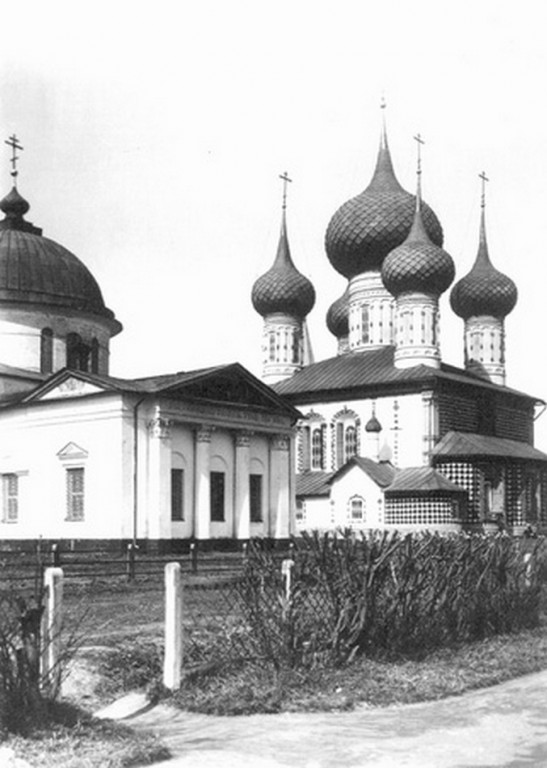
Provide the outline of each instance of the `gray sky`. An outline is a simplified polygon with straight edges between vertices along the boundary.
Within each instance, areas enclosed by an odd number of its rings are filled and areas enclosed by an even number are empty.
[[[520,301],[506,323],[508,385],[547,399],[547,372],[544,360],[547,211],[546,5],[539,1],[476,0],[472,3],[345,0],[186,0],[65,2],[28,0],[24,5],[2,8],[3,42],[0,52],[0,128],[4,137],[16,132],[25,149],[20,162],[19,189],[32,205],[28,218],[82,259],[100,282],[106,302],[126,328],[112,344],[112,374],[124,376],[166,372],[237,360],[259,374],[261,322],[249,303],[252,284],[273,262],[280,224],[281,171],[289,171],[288,229],[296,266],[313,281],[319,298],[308,322],[317,360],[335,354],[335,343],[323,324],[327,307],[343,291],[345,280],[330,267],[322,246],[326,225],[338,206],[367,186],[374,166],[380,126],[379,97],[387,96],[389,141],[399,180],[410,191],[415,185],[415,148],[412,136],[418,131],[425,137],[423,190],[445,228],[445,246],[456,262],[458,278],[469,270],[477,250],[480,188],[477,174],[484,169],[491,180],[487,192],[487,226],[492,261],[518,283]],[[451,313],[445,296],[442,308],[443,359],[461,366],[463,323]],[[547,451],[547,413],[538,423],[538,445]],[[4,147],[4,187],[9,191],[9,149]]]

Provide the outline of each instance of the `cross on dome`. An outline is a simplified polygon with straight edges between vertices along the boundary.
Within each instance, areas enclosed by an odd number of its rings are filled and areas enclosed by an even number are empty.
[[[17,166],[17,162],[19,158],[17,154],[16,155],[16,150],[21,150],[25,149],[19,144],[19,140],[17,138],[15,133],[9,139],[3,142],[12,148],[12,157],[10,160],[12,167],[11,175],[14,180],[14,186],[16,186],[16,181],[18,173]]]
[[[421,147],[426,144],[420,133],[418,133],[413,137],[417,144],[417,190],[416,203],[418,209],[421,203],[421,176],[422,172],[421,161]]]
[[[279,175],[279,177],[283,182],[283,195],[282,210],[285,211],[286,209],[287,191],[287,187],[288,183],[292,183],[292,179],[289,178],[287,171],[283,172],[285,173]]]
[[[486,175],[484,171],[479,174],[479,178],[481,179],[481,208],[485,209],[485,196],[486,182],[490,181],[488,177]]]

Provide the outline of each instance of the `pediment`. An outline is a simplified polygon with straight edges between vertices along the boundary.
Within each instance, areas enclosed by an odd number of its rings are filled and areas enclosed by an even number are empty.
[[[84,449],[73,442],[68,442],[57,454],[58,458],[63,461],[77,459],[84,459],[88,457],[88,452]]]
[[[38,399],[43,400],[48,400],[88,395],[98,393],[104,391],[104,389],[96,385],[74,376],[70,376],[63,380],[47,391],[40,395]]]

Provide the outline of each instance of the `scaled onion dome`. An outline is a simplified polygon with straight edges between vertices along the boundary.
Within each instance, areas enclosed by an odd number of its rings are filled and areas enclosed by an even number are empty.
[[[99,286],[86,266],[74,255],[62,246],[51,240],[42,236],[42,230],[23,219],[30,207],[15,187],[0,202],[0,208],[6,216],[0,223],[0,303],[11,302],[68,309],[99,316],[111,321],[115,332],[121,331],[121,325],[115,320],[113,312],[106,307]]]
[[[375,171],[371,182],[363,192],[342,205],[332,217],[327,229],[325,242],[328,258],[335,269],[349,279],[362,272],[379,271],[387,254],[404,241],[412,225],[415,207],[415,197],[403,189],[395,176],[384,127]],[[423,203],[423,217],[425,228],[434,244],[441,246],[443,241],[442,227],[431,208]]]
[[[348,336],[349,332],[349,285],[342,295],[332,303],[327,312],[326,319],[326,323],[329,331],[338,339]]]
[[[287,235],[285,214],[283,211],[281,230],[277,253],[273,266],[254,283],[252,290],[252,302],[255,309],[262,317],[277,313],[285,314],[302,320],[311,310],[315,303],[315,291],[311,282],[297,270],[293,263],[290,252]]]
[[[385,287],[395,297],[407,292],[432,294],[439,296],[449,287],[455,277],[455,270],[454,263],[450,255],[439,246],[433,243],[424,225],[422,214],[422,206],[419,190],[416,200],[416,209],[411,230],[403,244],[391,251],[384,261],[381,272],[382,279]]]
[[[476,260],[470,272],[458,281],[451,290],[450,301],[453,311],[465,321],[471,317],[485,315],[499,318],[503,318],[510,313],[516,304],[518,295],[515,283],[508,277],[493,267],[489,257],[486,235],[484,207],[483,201],[481,216],[479,246]]]
[[[382,431],[382,426],[374,413],[366,424],[365,427],[365,431],[368,433],[378,433]]]

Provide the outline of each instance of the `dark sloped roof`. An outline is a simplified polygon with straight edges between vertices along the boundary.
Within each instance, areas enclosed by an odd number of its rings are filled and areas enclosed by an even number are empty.
[[[418,390],[423,386],[431,386],[438,380],[512,394],[536,402],[542,402],[540,399],[493,383],[476,375],[445,363],[438,369],[429,366],[421,365],[406,369],[399,369],[394,366],[394,347],[386,346],[380,348],[343,354],[305,367],[291,377],[274,385],[275,391],[295,403],[317,400],[319,396],[332,399],[336,397],[362,397],[366,390],[375,391],[407,391],[411,389]]]
[[[386,490],[386,495],[394,492],[409,493],[436,493],[440,492],[461,493],[466,493],[465,489],[455,484],[439,472],[430,467],[411,467],[398,470],[396,473],[393,481]]]
[[[332,473],[320,471],[311,471],[302,473],[296,475],[296,496],[328,496],[330,492],[330,488],[328,482],[332,476]]]
[[[433,459],[460,457],[488,457],[507,458],[528,460],[547,461],[547,455],[527,443],[508,439],[471,433],[466,433],[451,431],[446,434],[435,447],[432,452]]]
[[[357,466],[362,470],[375,482],[381,487],[386,487],[391,483],[397,470],[390,462],[377,462],[365,457],[354,456],[332,475],[329,481],[330,484],[349,471],[352,467]]]
[[[234,363],[184,372],[133,379],[124,379],[67,369],[57,372],[20,401],[31,402],[39,400],[45,394],[51,391],[68,378],[77,378],[96,386],[105,391],[145,395],[161,394],[175,398],[179,396],[187,399],[200,400],[222,404],[237,404],[239,408],[247,407],[267,411],[275,411],[289,415],[294,419],[301,418],[301,413],[238,363]]]

